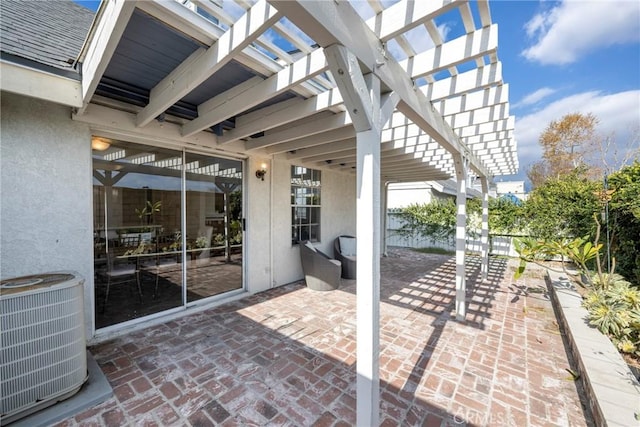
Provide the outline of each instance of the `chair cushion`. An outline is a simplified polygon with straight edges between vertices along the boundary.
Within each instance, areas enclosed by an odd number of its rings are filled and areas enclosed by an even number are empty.
[[[356,256],[356,239],[352,237],[343,237],[339,237],[340,249],[340,253],[344,256]]]
[[[310,241],[307,241],[304,245],[310,249],[315,252],[317,251],[316,249]]]
[[[334,264],[340,266],[341,266],[341,262],[338,260],[334,259],[330,259],[329,261]]]

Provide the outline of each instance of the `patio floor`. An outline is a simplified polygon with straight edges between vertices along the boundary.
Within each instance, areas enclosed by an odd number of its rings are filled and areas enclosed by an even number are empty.
[[[355,281],[348,281],[340,290],[321,293],[308,290],[301,281],[130,334],[90,348],[114,389],[115,398],[58,424],[62,426],[90,425],[103,426],[143,425],[172,426],[242,425],[349,426],[356,424],[355,376]],[[593,422],[580,403],[578,384],[570,379],[570,365],[547,293],[542,271],[532,270],[514,282],[512,260],[492,258],[488,282],[475,281],[479,274],[479,258],[468,257],[468,318],[464,324],[454,321],[455,261],[451,256],[423,254],[404,249],[391,249],[388,257],[381,261],[381,421],[383,425],[593,426]]]

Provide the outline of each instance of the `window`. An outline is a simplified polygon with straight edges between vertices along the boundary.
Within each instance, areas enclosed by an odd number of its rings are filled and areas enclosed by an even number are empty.
[[[321,182],[321,171],[298,166],[291,166],[291,200],[292,222],[292,244],[296,244],[302,240],[319,241],[320,235]]]

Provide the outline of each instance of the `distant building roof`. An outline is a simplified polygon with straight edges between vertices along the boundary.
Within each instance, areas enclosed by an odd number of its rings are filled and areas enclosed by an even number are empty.
[[[0,47],[2,59],[61,75],[79,78],[79,72],[73,67],[94,18],[94,12],[69,0],[43,1],[17,0],[0,0]]]

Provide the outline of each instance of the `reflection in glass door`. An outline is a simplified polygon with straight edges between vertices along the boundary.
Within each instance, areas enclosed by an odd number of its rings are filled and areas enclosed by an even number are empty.
[[[110,140],[93,151],[94,247],[95,318],[98,329],[184,306],[188,303],[242,287],[242,162],[186,153],[174,150]]]
[[[197,154],[186,153],[186,214],[187,260],[185,264],[187,268],[187,303],[242,288],[242,161],[216,158]]]
[[[104,327],[178,307],[182,305],[181,231],[181,174],[182,152],[127,143],[110,140],[107,148],[93,151],[95,306],[96,329]]]

